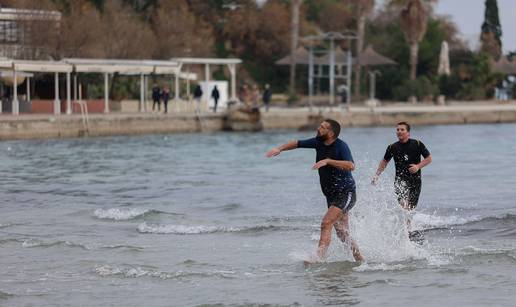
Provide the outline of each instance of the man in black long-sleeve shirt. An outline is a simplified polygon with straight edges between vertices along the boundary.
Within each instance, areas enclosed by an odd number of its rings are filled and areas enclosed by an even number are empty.
[[[394,183],[396,196],[400,205],[405,209],[409,211],[415,209],[418,203],[419,197],[421,190],[421,169],[432,162],[432,158],[426,146],[421,141],[410,138],[410,125],[405,122],[397,123],[396,134],[398,138],[398,142],[392,144],[387,147],[383,160],[381,160],[375,175],[372,180],[372,184],[376,184],[379,176],[384,170],[391,159],[394,158],[396,175]],[[410,219],[406,222],[410,227]],[[422,161],[421,156],[424,158]]]

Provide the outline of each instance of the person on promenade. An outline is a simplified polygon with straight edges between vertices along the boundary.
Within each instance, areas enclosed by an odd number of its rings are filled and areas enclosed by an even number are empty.
[[[431,155],[427,148],[421,141],[410,138],[410,132],[411,128],[409,124],[405,122],[401,122],[397,124],[396,133],[398,141],[388,146],[384,156],[380,162],[376,172],[371,181],[373,185],[376,185],[380,175],[385,169],[391,159],[394,158],[395,168],[395,174],[394,187],[398,202],[404,210],[405,209],[409,213],[417,206],[421,190],[422,183],[421,178],[421,169],[431,163],[432,159]],[[409,238],[413,235],[410,231],[410,217],[407,217],[407,225],[409,233]],[[423,160],[420,159],[423,155]]]
[[[203,92],[200,85],[199,84],[195,87],[194,91],[194,95],[195,105],[196,103],[195,109],[196,113],[200,113],[200,108],[201,100],[203,93]]]
[[[165,87],[162,94],[163,101],[164,107],[164,113],[166,114],[168,111],[168,103],[170,96],[170,91],[168,87]]]
[[[153,100],[152,111],[155,112],[155,108],[157,104],[157,110],[159,113],[160,109],[160,95],[161,97],[160,89],[157,84],[153,84],[152,91],[152,98]]]
[[[240,100],[243,104],[246,109],[250,108],[250,92],[249,88],[247,84],[244,84],[241,89],[240,96]]]
[[[269,108],[269,106],[272,94],[270,89],[270,85],[268,84],[266,84],[264,90],[262,98],[263,102],[264,103],[266,112],[268,112]]]
[[[216,113],[217,109],[218,102],[220,97],[220,93],[217,87],[217,85],[215,85],[211,93],[211,96],[214,100],[214,109],[213,107],[214,113]]]
[[[259,109],[259,102],[260,92],[258,87],[255,83],[252,88],[251,95],[251,101],[252,105],[251,106],[253,111],[255,111]]]
[[[351,245],[351,249],[354,259],[358,262],[363,261],[358,245],[350,236],[349,231],[349,211],[355,205],[356,199],[356,189],[355,182],[351,173],[355,168],[354,162],[348,145],[338,137],[340,133],[340,125],[337,121],[330,119],[325,119],[318,127],[316,137],[304,140],[293,140],[287,143],[269,150],[265,156],[272,157],[279,155],[281,152],[298,148],[312,148],[316,150],[316,162],[312,168],[318,170],[322,192],[325,195],[327,203],[327,211],[322,220],[320,238],[318,246],[316,258],[310,261],[320,261],[324,258],[331,241],[331,234],[334,227],[340,240]]]

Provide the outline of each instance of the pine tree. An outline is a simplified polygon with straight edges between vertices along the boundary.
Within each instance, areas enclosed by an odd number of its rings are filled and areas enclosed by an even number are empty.
[[[502,43],[501,41],[502,31],[499,19],[498,8],[496,0],[485,0],[485,8],[484,21],[482,25],[482,30],[480,39],[482,44],[481,50],[491,55],[495,60],[499,59],[501,55]]]

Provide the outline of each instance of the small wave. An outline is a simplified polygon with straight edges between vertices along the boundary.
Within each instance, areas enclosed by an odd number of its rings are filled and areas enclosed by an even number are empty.
[[[382,271],[399,271],[404,270],[413,269],[413,267],[408,265],[400,264],[377,263],[376,264],[370,263],[369,263],[366,262],[355,268],[353,269],[356,271],[361,272]]]
[[[218,270],[211,272],[190,272],[186,271],[168,272],[145,268],[138,266],[134,267],[126,266],[121,267],[105,265],[95,267],[95,272],[99,275],[103,277],[116,276],[124,278],[150,277],[164,279],[179,279],[195,277],[209,277],[232,278],[235,273],[234,271],[224,271]]]
[[[133,246],[127,245],[111,245],[107,246],[102,246],[99,248],[104,249],[111,250],[115,250],[122,249],[120,250],[138,251],[142,251],[145,249],[142,247]]]
[[[516,222],[516,215],[514,214],[508,213],[495,216],[489,216],[485,217],[477,216],[462,217],[453,215],[445,216],[440,216],[432,214],[416,213],[413,218],[413,224],[416,229],[433,229],[448,228],[451,226],[457,226],[474,224],[478,223],[495,222],[505,223],[509,222]]]
[[[413,218],[413,224],[415,229],[433,229],[444,228],[455,225],[463,225],[468,223],[475,222],[481,220],[481,218],[477,216],[470,217],[468,218],[451,215],[449,216],[440,216],[429,214],[420,213],[416,213]]]
[[[141,233],[171,234],[187,235],[192,234],[205,234],[223,232],[255,233],[263,231],[270,230],[282,229],[285,227],[281,227],[272,225],[268,225],[245,227],[234,227],[214,226],[196,225],[192,226],[186,225],[168,225],[148,224],[145,222],[138,226],[137,230]]]
[[[11,223],[0,223],[0,228],[6,228],[14,225]]]
[[[140,208],[125,209],[115,208],[109,209],[97,209],[93,212],[95,216],[100,219],[107,219],[120,221],[125,220],[130,220],[142,217],[150,214],[163,213],[160,211],[150,209]]]
[[[46,247],[60,246],[75,247],[80,248],[85,250],[89,250],[89,248],[83,245],[67,241],[63,241],[45,242],[33,239],[27,239],[22,242],[22,247],[29,248],[39,247],[48,248]]]

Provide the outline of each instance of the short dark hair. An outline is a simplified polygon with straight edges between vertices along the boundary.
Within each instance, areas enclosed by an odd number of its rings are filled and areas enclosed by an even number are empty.
[[[406,126],[407,131],[410,132],[411,128],[411,126],[406,122],[400,122],[396,124],[398,125],[402,125]]]
[[[336,139],[339,136],[341,128],[340,124],[336,121],[332,119],[325,119],[324,122],[327,122],[330,126],[331,131],[334,133]]]

